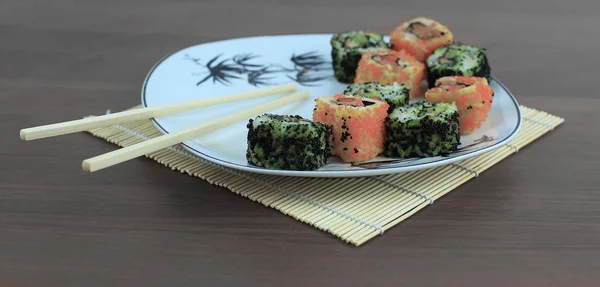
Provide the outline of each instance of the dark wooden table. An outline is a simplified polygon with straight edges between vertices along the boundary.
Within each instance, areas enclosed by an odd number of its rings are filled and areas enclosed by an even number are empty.
[[[343,1],[303,0],[301,4],[276,0],[234,1],[135,0],[73,1],[16,0],[0,2],[0,129],[6,138],[1,141],[0,182],[0,286],[450,286],[599,286],[600,274],[600,209],[599,148],[600,100],[598,90],[600,38],[599,2],[594,0],[554,1],[441,1]],[[116,148],[85,133],[23,143],[17,136],[19,129],[138,105],[141,84],[149,68],[164,55],[189,45],[228,38],[268,34],[324,32],[364,29],[387,33],[403,20],[420,15],[432,17],[450,26],[460,40],[488,48],[494,74],[510,88],[521,103],[565,117],[567,123],[383,235],[358,248],[227,191],[167,169],[147,159],[134,160],[92,175],[81,172],[81,160]]]

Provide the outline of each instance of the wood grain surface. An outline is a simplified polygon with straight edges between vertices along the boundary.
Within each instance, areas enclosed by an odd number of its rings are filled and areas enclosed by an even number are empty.
[[[553,1],[534,0],[506,1],[415,1],[304,0],[299,2],[275,0],[222,0],[202,1],[180,0],[53,0],[0,0],[0,130],[5,137],[1,142],[0,181],[0,286],[357,286],[598,286],[600,279],[600,148],[598,76],[600,41],[600,2],[593,0]],[[17,135],[20,129],[139,105],[141,84],[148,70],[162,57],[189,45],[228,38],[269,34],[327,32],[361,29],[387,33],[407,18],[423,15],[446,23],[462,41],[488,48],[493,74],[510,88],[521,104],[551,112],[567,119],[565,124],[381,236],[357,248],[263,206],[194,178],[171,171],[147,159],[134,160],[92,175],[81,171],[81,160],[116,148],[85,133],[23,143]]]

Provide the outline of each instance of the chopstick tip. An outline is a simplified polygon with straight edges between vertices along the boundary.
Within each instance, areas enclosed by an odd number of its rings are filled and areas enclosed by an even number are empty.
[[[82,169],[87,172],[93,172],[92,167],[91,169],[91,165],[88,160],[84,160],[82,163]]]
[[[27,139],[27,134],[25,130],[23,129],[21,130],[20,131],[20,139],[26,141]]]

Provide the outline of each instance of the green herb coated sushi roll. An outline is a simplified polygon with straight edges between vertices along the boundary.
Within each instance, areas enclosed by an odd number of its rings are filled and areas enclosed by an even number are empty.
[[[248,145],[246,157],[249,164],[270,169],[291,170],[298,170],[302,171],[315,170],[325,166],[330,155],[330,141],[331,129],[326,125],[308,120],[298,116],[289,116],[265,114],[249,120],[247,126],[248,130],[247,141]]]
[[[384,40],[383,35],[375,33],[362,31],[350,31],[336,34],[331,38],[330,43],[332,47],[332,61],[335,78],[339,81],[345,83],[352,83],[354,80],[356,70],[361,56],[364,51],[375,49],[387,49],[388,45]]]
[[[399,107],[406,106],[409,102],[409,97],[410,89],[402,84],[395,83],[392,85],[385,85],[375,82],[369,82],[365,83],[359,83],[350,85],[342,92],[347,95],[357,96],[367,98],[378,98],[386,101],[389,105],[388,113]]]
[[[455,43],[450,45],[441,47],[435,50],[428,58],[426,63],[427,67],[427,79],[430,89],[434,86],[437,79],[447,76],[457,76],[482,77],[490,81],[490,77],[491,69],[487,58],[485,49],[479,48],[461,43]]]
[[[420,102],[395,109],[388,117],[385,122],[387,135],[385,153],[389,157],[409,158],[414,157],[427,157],[445,155],[457,150],[458,145],[460,144],[459,125],[459,116],[457,108],[454,103],[438,103]]]

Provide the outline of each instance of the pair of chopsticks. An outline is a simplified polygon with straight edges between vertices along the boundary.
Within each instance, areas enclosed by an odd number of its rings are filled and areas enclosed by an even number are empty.
[[[175,132],[104,154],[84,160],[81,167],[86,171],[93,172],[163,149],[217,130],[232,124],[288,104],[308,98],[309,94],[307,91],[296,92],[298,86],[294,83],[274,87],[239,93],[231,95],[144,108],[65,122],[23,129],[19,132],[21,139],[27,141],[84,131],[129,122],[163,116],[200,108],[231,102],[266,96],[275,94],[297,92],[292,94],[246,110],[220,118],[212,120]]]

